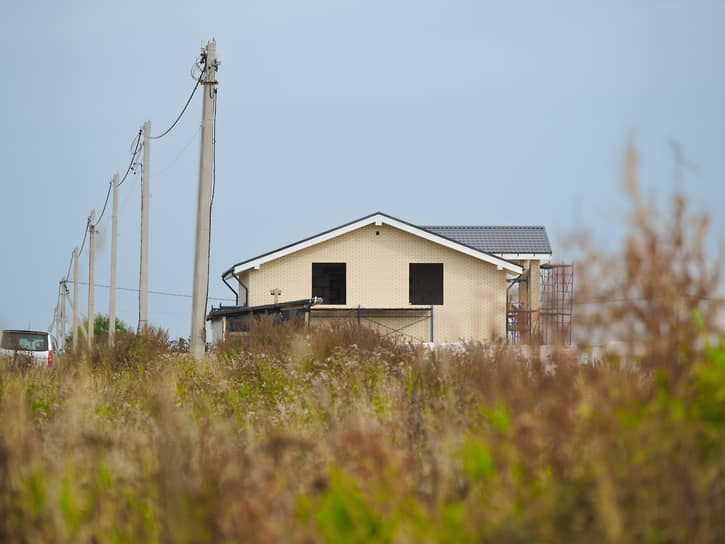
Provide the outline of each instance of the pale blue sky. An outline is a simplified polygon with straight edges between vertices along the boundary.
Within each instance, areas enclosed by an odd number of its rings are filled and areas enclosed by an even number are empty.
[[[127,164],[131,140],[146,118],[157,135],[175,118],[193,85],[189,71],[203,41],[215,36],[220,57],[216,196],[213,214],[210,297],[231,296],[218,277],[231,264],[378,210],[418,224],[546,224],[556,253],[567,234],[586,225],[604,240],[617,239],[625,212],[619,181],[621,152],[633,131],[642,154],[643,184],[660,196],[672,188],[671,139],[676,139],[700,173],[685,174],[683,186],[696,207],[712,212],[714,237],[721,240],[725,225],[721,210],[725,201],[725,3],[720,1],[514,2],[460,1],[287,1],[193,2],[5,1],[0,8],[4,118],[0,156],[3,166],[0,219],[3,266],[0,275],[0,327],[45,329],[50,321],[58,287],[91,208],[100,212],[109,178]],[[191,293],[198,159],[199,95],[174,133],[152,144],[150,289]],[[139,177],[134,175],[120,189],[118,285],[137,288],[139,262]],[[149,320],[176,336],[189,334],[191,299],[150,295]],[[135,326],[138,314],[137,293],[118,293],[119,317]],[[96,282],[109,282],[110,245],[107,234],[97,255]],[[96,311],[108,312],[108,289],[96,290]],[[88,279],[86,254],[81,258],[81,278]],[[101,224],[110,231],[110,213]]]

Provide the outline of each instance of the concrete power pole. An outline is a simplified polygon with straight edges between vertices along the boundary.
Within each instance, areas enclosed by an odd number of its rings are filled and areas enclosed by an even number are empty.
[[[88,297],[88,316],[87,333],[88,347],[92,349],[94,334],[94,278],[95,239],[95,210],[92,210],[89,218],[89,274]]]
[[[205,323],[208,286],[209,266],[212,168],[214,129],[214,112],[216,97],[216,75],[218,64],[216,57],[216,42],[211,40],[202,50],[202,54],[205,58],[206,73],[202,83],[204,89],[199,178],[194,273],[192,303],[191,336],[191,355],[196,358],[201,358],[205,351]]]
[[[79,325],[78,298],[79,293],[78,284],[79,279],[78,268],[78,264],[79,252],[76,246],[73,253],[73,271],[74,275],[73,280],[73,298],[72,302],[73,314],[73,330],[72,332],[73,346],[74,351],[78,348],[78,331]]]
[[[57,339],[60,332],[60,300],[58,300],[56,306],[54,313],[53,322],[52,322],[48,331],[49,333],[53,333],[53,328],[55,329],[54,333]]]
[[[150,121],[145,121],[143,129],[143,156],[142,189],[141,234],[141,241],[139,299],[139,313],[138,332],[140,333],[144,331],[148,325],[148,267],[149,245],[149,219],[150,197],[150,151],[151,125]]]
[[[117,173],[113,175],[113,183],[112,222],[111,245],[111,260],[110,283],[109,306],[109,334],[108,338],[109,346],[113,347],[114,343],[116,314],[116,271],[117,249],[117,233],[118,191],[119,177]]]
[[[65,278],[62,278],[60,284],[61,293],[60,300],[60,319],[59,344],[62,350],[65,348],[66,314],[65,316],[66,300],[65,298],[67,289],[66,284]]]
[[[69,305],[72,311],[73,306],[73,302],[70,296],[70,292],[68,288],[68,282],[67,279],[64,283],[64,329],[67,322],[67,311],[65,307],[65,303]],[[65,334],[63,336],[63,346],[65,350],[68,347]]]

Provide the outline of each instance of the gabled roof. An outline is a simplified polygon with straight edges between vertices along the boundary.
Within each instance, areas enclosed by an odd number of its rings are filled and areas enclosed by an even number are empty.
[[[526,254],[538,255],[542,254],[550,256],[552,252],[545,227],[541,226],[424,226],[422,228],[483,251],[503,256],[507,258],[515,258],[519,255]]]
[[[238,274],[247,270],[257,268],[265,263],[348,233],[371,224],[380,225],[386,224],[441,245],[495,265],[501,270],[507,270],[513,273],[520,274],[524,270],[521,266],[504,258],[479,249],[437,233],[422,228],[380,212],[376,212],[367,216],[278,249],[239,263],[233,266],[222,274],[222,278],[227,278],[234,274]]]

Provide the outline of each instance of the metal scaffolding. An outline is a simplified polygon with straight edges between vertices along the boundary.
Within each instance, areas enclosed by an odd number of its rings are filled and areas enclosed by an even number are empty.
[[[574,279],[573,264],[542,264],[540,268],[540,300],[537,309],[526,309],[519,299],[520,289],[529,289],[527,277],[520,276],[511,280],[507,295],[507,305],[506,328],[508,342],[512,344],[529,343],[556,344],[572,344],[572,324]]]
[[[528,343],[532,335],[532,326],[531,311],[523,309],[519,295],[521,289],[528,289],[528,277],[522,274],[517,277],[510,280],[510,284],[507,289],[506,298],[506,306],[507,310],[506,319],[506,333],[507,341],[511,344]]]
[[[541,286],[541,305],[539,313],[539,328],[538,335],[542,343],[549,344],[572,344],[572,326],[574,279],[574,269],[572,264],[546,264],[541,266],[540,276]]]
[[[358,308],[330,308],[318,307],[310,311],[309,318],[310,323],[319,318],[356,320],[358,325],[365,324],[377,329],[385,336],[402,336],[417,342],[434,342],[434,306],[426,307],[386,308],[368,308],[359,306]],[[429,334],[428,338],[419,334],[414,334],[410,331],[414,326],[424,322],[428,322]]]

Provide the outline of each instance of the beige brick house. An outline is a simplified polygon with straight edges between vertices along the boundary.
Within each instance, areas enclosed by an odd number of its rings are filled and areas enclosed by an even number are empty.
[[[551,251],[544,227],[470,227],[450,226],[420,227],[379,212],[234,265],[221,278],[237,294],[237,306],[212,309],[209,317],[215,342],[231,333],[245,330],[250,315],[272,312],[279,316],[298,315],[312,324],[328,322],[335,319],[350,319],[412,341],[452,342],[464,339],[485,340],[506,336],[507,288],[515,280],[527,277],[538,278],[539,263],[551,259]],[[531,308],[538,307],[538,279],[518,297],[520,304]]]

